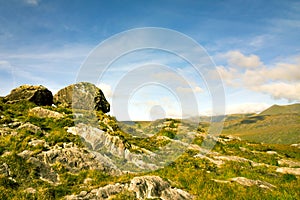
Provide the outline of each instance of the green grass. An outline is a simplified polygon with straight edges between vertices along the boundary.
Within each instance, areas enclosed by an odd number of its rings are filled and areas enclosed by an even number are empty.
[[[199,199],[299,199],[300,193],[300,178],[296,175],[275,173],[278,166],[278,160],[284,158],[300,161],[300,150],[285,144],[264,144],[235,140],[230,141],[225,144],[217,142],[213,150],[223,155],[244,157],[255,162],[264,163],[271,166],[252,166],[250,162],[239,162],[227,161],[223,166],[219,167],[208,160],[195,157],[193,156],[199,153],[195,150],[189,150],[165,167],[155,171],[145,173],[127,174],[119,176],[112,176],[98,170],[83,170],[77,173],[72,173],[61,163],[57,163],[52,166],[53,170],[60,175],[60,185],[52,185],[38,178],[38,168],[16,154],[25,150],[31,150],[36,154],[48,149],[42,146],[29,146],[28,142],[33,139],[44,139],[50,146],[59,145],[65,142],[72,142],[80,146],[84,145],[79,137],[66,132],[65,127],[75,125],[71,109],[64,108],[44,107],[67,115],[62,119],[43,119],[27,115],[29,109],[36,106],[32,103],[24,102],[17,104],[3,104],[0,98],[0,107],[1,125],[10,123],[15,121],[28,122],[41,127],[42,131],[35,133],[28,130],[18,130],[16,135],[6,135],[0,137],[0,167],[5,163],[10,167],[12,180],[4,175],[0,175],[0,199],[36,199],[40,200],[57,199],[62,199],[65,195],[78,194],[83,190],[87,191],[110,184],[119,183],[129,183],[132,177],[146,175],[157,175],[170,182],[171,186],[185,190]],[[299,114],[283,114],[281,115],[236,115],[228,118],[223,133],[234,135],[257,142],[266,141],[271,143],[285,140],[280,143],[295,143],[299,129]],[[168,130],[168,128],[177,128],[179,121],[170,119],[151,122],[138,122],[119,127],[114,118],[97,112],[94,115],[99,119],[110,119],[109,123],[95,124],[93,116],[89,119],[97,126],[108,129],[110,126],[114,131],[108,133],[119,136],[128,146],[134,145],[154,151],[167,144],[169,140],[157,139],[163,136],[174,138],[178,137],[177,132]],[[254,186],[248,187],[233,183],[216,183],[211,179],[227,180],[238,176],[242,176],[251,179],[265,181],[277,187],[271,190],[267,190]],[[153,135],[147,138],[133,137],[125,131],[137,131],[138,129],[146,131],[152,131]],[[116,195],[111,199],[135,199],[133,192],[123,192]],[[207,128],[207,122],[203,122],[198,128],[198,133],[204,133]],[[192,143],[201,146],[204,139],[199,135]],[[30,187],[35,188],[38,193],[32,194],[26,193],[24,190]],[[269,151],[276,151],[279,155],[272,155],[265,153]],[[157,127],[167,120],[169,125]],[[88,184],[83,184],[87,177],[91,180]],[[6,152],[12,152],[8,155],[1,156]],[[196,127],[186,127],[191,130]],[[189,126],[186,122],[183,126]]]
[[[297,104],[286,105],[282,106],[278,105],[274,105],[260,113],[260,115],[271,115],[288,114],[300,114],[300,105],[299,103]]]
[[[262,115],[248,117],[243,119],[233,120],[226,121],[224,124],[224,128],[221,134],[228,135],[232,135],[237,136],[243,139],[251,141],[258,142],[278,144],[291,144],[300,142],[300,115],[296,114],[284,114],[280,115],[260,116]]]

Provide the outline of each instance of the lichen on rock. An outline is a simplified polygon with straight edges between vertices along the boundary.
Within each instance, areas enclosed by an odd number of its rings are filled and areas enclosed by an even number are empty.
[[[52,105],[53,103],[53,96],[51,91],[50,91],[46,88],[43,86],[23,85],[19,87],[12,90],[10,94],[5,97],[4,98],[4,102],[9,103],[16,103],[22,100],[24,100],[32,102],[40,106],[48,105]]]
[[[101,111],[104,113],[106,113],[110,111],[110,105],[106,99],[102,91],[97,87],[94,84],[85,82],[81,82],[79,83],[73,84],[66,87],[58,91],[54,96],[54,100],[55,104],[65,107],[78,109],[89,110],[94,110]]]

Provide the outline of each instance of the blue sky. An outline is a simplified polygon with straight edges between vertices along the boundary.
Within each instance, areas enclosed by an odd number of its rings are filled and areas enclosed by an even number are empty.
[[[244,1],[233,0],[223,1],[134,1],[50,0],[0,0],[0,95],[4,96],[13,88],[23,84],[42,84],[54,92],[67,85],[75,82],[81,66],[88,55],[99,43],[116,34],[133,28],[154,27],[160,27],[174,30],[184,34],[193,39],[203,46],[216,65],[216,70],[223,79],[226,99],[226,112],[257,112],[273,104],[283,104],[300,102],[300,1],[258,1],[254,0]],[[158,105],[164,108],[165,116],[177,116],[180,111],[176,95],[167,91],[162,87],[148,85],[132,93],[129,108],[130,116],[135,119],[148,119],[152,107]],[[193,77],[193,74],[177,66],[183,64],[175,59],[167,62],[160,61],[167,56],[160,52],[151,53],[144,51],[136,54],[132,58],[122,59],[114,64],[113,71],[98,83],[112,102],[116,84],[122,76],[122,72],[126,73],[136,66],[136,62],[140,65],[155,60],[180,71],[185,78]],[[192,83],[201,114],[209,114],[211,110],[211,104],[209,92],[205,86],[205,80],[197,80]]]

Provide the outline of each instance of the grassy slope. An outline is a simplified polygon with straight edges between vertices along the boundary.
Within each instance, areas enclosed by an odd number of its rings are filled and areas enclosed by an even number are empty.
[[[218,143],[213,150],[224,155],[238,155],[254,161],[266,163],[271,165],[271,167],[258,166],[254,167],[247,163],[227,162],[223,167],[219,168],[215,165],[204,159],[193,157],[197,152],[191,149],[164,168],[147,174],[158,175],[169,180],[172,186],[183,189],[192,194],[198,199],[297,199],[300,195],[300,179],[292,175],[285,175],[274,172],[279,159],[288,157],[290,159],[300,161],[300,150],[296,148],[285,145],[273,145],[249,144],[244,141],[232,141],[226,144]],[[44,139],[53,145],[71,141],[81,146],[79,138],[69,134],[65,131],[64,126],[71,126],[72,115],[59,120],[40,119],[27,116],[27,110],[35,105],[30,104],[8,105],[0,104],[0,115],[6,116],[0,120],[2,124],[12,122],[14,118],[24,122],[30,122],[41,127],[50,134],[49,135],[35,134],[20,130],[16,136],[8,135],[0,137],[0,167],[6,162],[11,168],[11,176],[17,181],[15,182],[0,174],[0,199],[61,199],[64,195],[77,194],[83,190],[90,191],[94,188],[119,182],[123,183],[130,181],[131,177],[145,175],[143,174],[127,174],[117,177],[110,176],[100,171],[90,170],[86,170],[75,174],[66,172],[58,168],[53,169],[60,174],[61,184],[57,185],[52,185],[40,180],[35,171],[35,167],[15,154],[27,149],[39,152],[44,150],[42,146],[34,147],[29,147],[27,144],[31,138]],[[213,182],[212,179],[226,180],[238,176],[243,176],[252,179],[259,179],[273,184],[277,187],[271,191],[265,190],[258,187],[248,187],[233,183],[226,184]],[[36,188],[37,194],[31,194],[23,191],[29,187]],[[281,156],[275,156],[264,153],[269,150],[277,151]],[[147,128],[150,124],[144,121],[138,128]],[[84,184],[85,178],[91,178],[93,181],[88,185]],[[2,156],[4,152],[13,152],[13,154],[6,156]],[[134,199],[125,197],[121,194],[118,199]],[[59,112],[66,112],[67,110],[54,109]],[[245,152],[241,151],[240,147],[247,148]],[[234,120],[242,120],[247,118],[242,117]],[[195,144],[201,145],[201,142],[195,141]],[[267,117],[263,120],[273,121]],[[243,125],[252,125],[246,123]]]
[[[264,111],[259,114],[261,115],[271,115],[286,114],[290,114],[294,113],[295,114],[300,114],[300,104],[294,104],[290,105],[281,106],[277,105],[274,105]]]
[[[222,133],[228,135],[233,135],[238,136],[244,139],[256,142],[272,143],[283,144],[291,144],[300,142],[300,104],[291,104],[293,105],[282,106],[274,105],[264,111],[258,115],[244,115],[239,118],[234,115],[232,116],[228,116],[224,124],[224,128]]]

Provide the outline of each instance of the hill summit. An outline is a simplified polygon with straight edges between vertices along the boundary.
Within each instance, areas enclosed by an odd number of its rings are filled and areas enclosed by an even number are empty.
[[[271,115],[288,114],[300,114],[300,103],[295,103],[297,104],[285,105],[274,105],[265,110],[260,113],[260,115]]]

